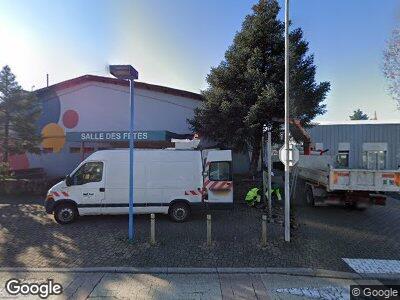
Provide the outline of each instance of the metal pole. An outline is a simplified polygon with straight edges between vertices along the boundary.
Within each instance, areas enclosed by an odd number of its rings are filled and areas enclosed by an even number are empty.
[[[151,222],[150,223],[150,243],[151,245],[155,245],[156,244],[155,237],[155,215],[154,213],[150,215]]]
[[[208,214],[207,217],[207,246],[211,246],[212,242],[211,233],[211,215]]]
[[[268,136],[267,153],[268,173],[268,214],[270,221],[272,217],[272,186],[271,182],[272,164],[272,160],[271,162],[272,157],[271,153],[272,149],[272,142],[271,135],[271,131],[268,131]]]
[[[262,228],[261,245],[262,247],[266,247],[267,243],[267,217],[266,215],[262,215]]]
[[[81,159],[81,163],[84,159],[84,155],[85,157],[84,150],[84,143],[82,140],[80,149]]]
[[[262,179],[262,200],[265,205],[266,205],[266,195],[267,189],[266,184],[266,180],[265,161],[265,139],[264,131],[262,135],[261,150],[261,161]]]
[[[134,204],[134,138],[133,134],[134,126],[134,81],[132,78],[130,81],[130,124],[129,153],[130,170],[129,173],[129,229],[128,227],[129,233],[129,240],[133,242],[134,236],[134,218],[133,220]]]
[[[285,167],[285,241],[290,242],[290,205],[289,178],[290,174],[289,157],[289,0],[285,0],[285,146],[286,150]]]

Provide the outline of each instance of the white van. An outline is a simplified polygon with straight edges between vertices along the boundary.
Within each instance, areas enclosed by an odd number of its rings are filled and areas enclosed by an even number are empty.
[[[211,208],[233,207],[232,158],[230,150],[177,150],[173,149],[159,150],[142,150],[136,149],[134,153],[134,214],[158,213],[169,214],[172,219],[177,222],[184,222],[193,210],[207,206]],[[61,224],[72,223],[78,216],[87,215],[116,214],[127,214],[129,207],[129,149],[123,150],[106,150],[95,152],[87,158],[64,180],[53,186],[48,192],[45,202],[46,212],[54,214],[55,220]]]

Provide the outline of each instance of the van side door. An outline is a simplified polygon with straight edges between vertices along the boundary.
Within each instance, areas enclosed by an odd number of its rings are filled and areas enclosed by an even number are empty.
[[[71,177],[72,184],[70,188],[72,190],[76,190],[71,195],[77,203],[80,214],[99,214],[103,211],[101,209],[104,198],[105,177],[104,179],[104,162],[98,161],[88,161],[81,166]]]
[[[232,158],[230,150],[215,150],[208,152],[204,169],[205,173],[204,184],[208,199],[205,200],[210,208],[229,208],[233,207],[233,190],[232,167]]]

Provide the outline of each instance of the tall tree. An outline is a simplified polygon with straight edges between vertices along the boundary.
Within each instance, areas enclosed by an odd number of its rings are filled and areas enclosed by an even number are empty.
[[[388,81],[389,85],[389,91],[392,96],[397,103],[400,109],[400,28],[393,31],[392,37],[388,43],[387,48],[384,52],[384,61],[383,68],[384,74]]]
[[[24,91],[17,82],[15,76],[11,71],[9,66],[4,66],[0,72],[0,152],[3,163],[7,163],[10,155],[19,154],[26,152],[32,152],[39,153],[38,145],[41,138],[36,128],[36,124],[41,112],[39,103],[32,92]]]
[[[209,87],[202,92],[205,100],[201,106],[195,110],[195,117],[189,121],[193,130],[208,138],[217,142],[223,147],[231,147],[238,150],[251,149],[252,153],[251,170],[255,173],[259,157],[263,125],[270,125],[276,140],[279,136],[280,125],[272,120],[282,119],[284,115],[284,23],[277,18],[280,8],[276,0],[260,0],[258,4],[254,5],[252,14],[246,16],[241,29],[236,35],[232,44],[225,53],[225,59],[216,67],[212,68],[207,78]],[[313,59],[313,55],[308,55],[308,44],[303,38],[302,30],[298,28],[290,32],[290,108],[291,118],[297,118],[303,125],[307,125],[314,117],[325,112],[325,106],[322,102],[330,88],[329,82],[315,83],[316,68]]]
[[[368,120],[369,118],[367,114],[363,113],[363,111],[359,109],[358,109],[354,111],[352,115],[349,116],[350,120]]]

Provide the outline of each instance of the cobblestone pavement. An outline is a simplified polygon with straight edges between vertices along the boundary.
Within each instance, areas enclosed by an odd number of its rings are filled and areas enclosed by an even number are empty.
[[[210,247],[205,246],[206,234],[206,219],[204,213],[195,214],[188,222],[181,224],[171,222],[167,216],[156,215],[156,230],[157,246],[149,246],[148,241],[150,225],[149,216],[142,215],[136,218],[136,241],[132,244],[127,241],[127,216],[96,216],[82,217],[75,223],[65,226],[58,225],[51,216],[44,212],[41,199],[18,198],[12,199],[2,197],[0,201],[0,267],[64,267],[117,266],[162,267],[310,267],[344,271],[352,271],[341,258],[400,259],[400,200],[389,199],[386,207],[373,207],[363,212],[341,208],[312,208],[300,205],[296,207],[296,212],[299,228],[293,231],[292,243],[283,242],[283,228],[281,224],[268,224],[268,246],[264,249],[260,247],[261,211],[238,204],[233,211],[212,211],[212,228],[214,244]]]

